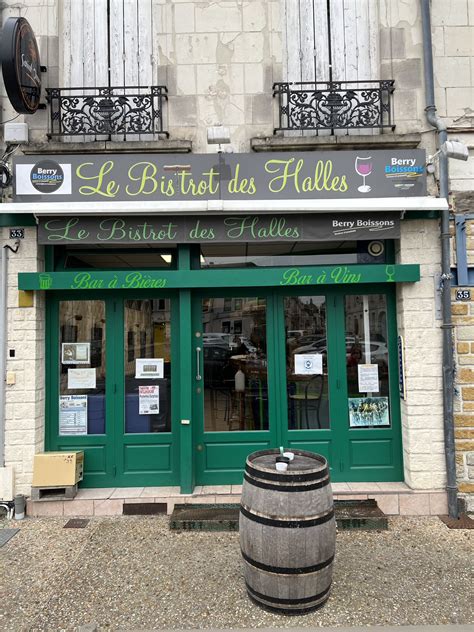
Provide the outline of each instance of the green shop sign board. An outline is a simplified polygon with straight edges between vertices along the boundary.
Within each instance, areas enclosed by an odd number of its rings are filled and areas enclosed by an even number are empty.
[[[17,157],[14,161],[14,202],[109,202],[231,200],[359,199],[426,195],[426,155],[425,150],[365,150],[360,154],[352,151],[256,153],[250,154],[106,154],[62,155],[53,158],[49,155]]]
[[[74,244],[138,244],[203,243],[309,241],[330,241],[386,239],[397,239],[400,235],[400,221],[398,213],[386,213],[382,216],[375,213],[317,215],[313,214],[261,215],[242,215],[191,217],[176,216],[112,217],[101,218],[93,217],[40,218],[38,229],[38,242],[45,245]]]
[[[258,286],[263,287],[329,285],[349,285],[388,282],[414,282],[420,280],[420,269],[418,264],[401,265],[389,264],[387,265],[319,266],[299,268],[276,268],[256,270],[239,270],[237,276],[235,270],[203,270],[169,271],[153,270],[137,271],[88,271],[37,273],[19,273],[19,290],[90,290],[149,289],[254,287]]]

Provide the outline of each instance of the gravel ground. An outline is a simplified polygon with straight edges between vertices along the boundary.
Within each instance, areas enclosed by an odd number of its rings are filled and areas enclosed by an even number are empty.
[[[124,630],[174,628],[230,628],[434,624],[474,624],[472,588],[474,554],[472,530],[450,530],[437,518],[392,518],[388,532],[343,531],[338,534],[332,595],[324,608],[306,616],[287,617],[266,612],[251,603],[246,594],[242,580],[238,533],[169,532],[167,517],[94,518],[85,529],[63,529],[66,518],[31,519],[21,522],[0,520],[0,526],[18,527],[22,530],[0,550],[0,630],[71,630],[80,625],[96,623],[100,630]]]

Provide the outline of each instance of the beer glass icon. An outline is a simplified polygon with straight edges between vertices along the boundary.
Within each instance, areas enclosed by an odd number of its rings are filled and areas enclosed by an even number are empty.
[[[40,273],[39,276],[39,281],[40,289],[43,290],[47,290],[51,288],[52,287],[53,279],[49,274],[44,273]]]

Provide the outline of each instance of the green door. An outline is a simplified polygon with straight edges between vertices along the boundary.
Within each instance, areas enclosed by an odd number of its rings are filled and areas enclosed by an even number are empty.
[[[83,485],[87,487],[178,485],[177,399],[177,328],[178,324],[176,298],[172,295],[145,293],[114,293],[104,299],[97,299],[97,294],[76,293],[72,295],[62,294],[48,302],[49,339],[48,360],[47,416],[48,420],[47,450],[85,450],[85,472]]]
[[[325,455],[329,460],[333,481],[395,481],[403,479],[399,402],[397,388],[396,328],[394,294],[375,288],[359,288],[353,294],[345,288],[304,288],[255,291],[250,295],[233,292],[196,294],[193,302],[194,396],[194,439],[197,484],[240,484],[246,455],[255,450],[281,446],[311,450]]]
[[[241,484],[243,467],[247,455],[254,451],[273,447],[279,443],[278,427],[275,421],[277,413],[276,381],[277,351],[273,344],[276,317],[274,296],[272,292],[256,288],[250,295],[244,292],[196,293],[193,300],[193,352],[195,360],[192,370],[193,393],[194,445],[197,484]]]

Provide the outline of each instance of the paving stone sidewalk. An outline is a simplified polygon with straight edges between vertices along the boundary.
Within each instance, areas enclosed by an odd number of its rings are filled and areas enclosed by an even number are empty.
[[[139,517],[93,518],[85,529],[63,529],[67,519],[54,518],[30,519],[20,522],[0,520],[0,526],[19,527],[20,531],[0,551],[0,630],[10,632],[25,630],[75,630],[79,629],[120,630],[263,628],[290,628],[391,625],[474,624],[472,583],[474,566],[473,531],[450,530],[437,518],[390,518],[389,530],[377,532],[344,531],[338,534],[334,581],[331,598],[323,609],[306,616],[288,617],[267,613],[251,603],[247,597],[242,580],[239,542],[237,533],[169,532],[166,516]]]

